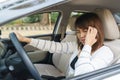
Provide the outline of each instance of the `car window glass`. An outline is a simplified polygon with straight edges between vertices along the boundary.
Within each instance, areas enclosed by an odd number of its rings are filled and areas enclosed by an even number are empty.
[[[120,74],[117,74],[113,75],[106,77],[103,79],[101,80],[115,80],[120,78]]]
[[[15,20],[7,24],[0,27],[2,34],[1,33],[1,38],[7,38],[9,37],[9,33],[14,32],[18,32],[25,36],[32,36],[37,35],[48,34],[52,34],[56,20],[57,20],[59,13],[60,12],[52,12],[48,13],[44,13],[40,14],[41,13],[30,15],[31,16],[26,16],[22,18]]]
[[[118,12],[119,13],[114,13],[113,16],[118,26],[120,32],[120,13]]]

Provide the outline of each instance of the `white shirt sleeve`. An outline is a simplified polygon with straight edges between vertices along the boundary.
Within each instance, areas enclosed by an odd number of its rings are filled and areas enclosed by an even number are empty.
[[[105,47],[102,47],[99,49],[93,54],[95,56],[91,56],[91,47],[89,45],[85,45],[82,50],[79,56],[78,60],[75,65],[75,72],[74,76],[86,73],[92,71],[102,68],[107,67],[109,64],[113,59],[113,54],[111,50],[107,47],[103,46]]]
[[[76,46],[74,42],[57,42],[45,40],[39,39],[31,39],[31,42],[28,44],[31,45],[41,50],[45,51],[49,51],[51,53],[73,53],[73,52],[76,48],[75,49]]]

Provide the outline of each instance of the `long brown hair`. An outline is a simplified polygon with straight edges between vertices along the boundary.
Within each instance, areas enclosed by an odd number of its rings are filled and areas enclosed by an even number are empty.
[[[83,14],[76,19],[75,24],[75,28],[78,29],[76,28],[84,29],[88,29],[89,26],[94,27],[96,28],[98,32],[97,37],[97,41],[92,47],[92,52],[96,51],[99,47],[103,45],[104,37],[103,26],[101,21],[98,15],[94,13],[85,13]],[[77,37],[78,47],[80,47],[82,50],[83,44],[82,46],[81,41],[80,43]]]

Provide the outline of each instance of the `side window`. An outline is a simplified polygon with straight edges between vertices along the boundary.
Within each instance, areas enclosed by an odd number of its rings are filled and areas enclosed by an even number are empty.
[[[82,14],[84,13],[82,12],[72,12],[70,16],[69,21],[67,28],[67,32],[71,32],[75,30],[75,26],[74,25],[76,18]]]
[[[25,36],[32,36],[46,34],[52,34],[56,20],[57,20],[59,13],[60,12],[51,12],[49,13],[45,13],[39,14],[41,13],[30,15],[31,16],[26,16],[22,18],[18,19],[7,24],[0,27],[1,31],[1,38],[9,38],[9,33],[14,32],[18,32]]]
[[[119,29],[120,31],[120,13],[118,12],[119,13],[115,13],[114,16],[115,19]]]

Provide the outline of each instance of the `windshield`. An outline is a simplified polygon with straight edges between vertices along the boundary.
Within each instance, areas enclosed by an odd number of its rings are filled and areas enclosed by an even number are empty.
[[[5,23],[17,18],[31,13],[35,12],[39,10],[40,11],[43,9],[49,8],[51,5],[51,7],[57,5],[70,1],[68,0],[5,0],[1,2],[0,5],[0,25],[6,24]],[[8,14],[5,14],[6,13]]]
[[[6,9],[7,8],[16,4],[18,4],[22,2],[26,1],[28,0],[2,0],[1,2],[0,0],[1,5],[0,3],[0,10]]]
[[[34,4],[34,5],[39,3],[42,3],[47,0],[2,0],[2,1],[0,1],[1,4],[0,4],[0,10],[2,10],[11,7],[11,6],[18,5],[24,2],[28,2],[29,1],[29,2],[33,2],[32,5]],[[31,4],[29,4],[29,7]],[[34,2],[33,1],[34,1]],[[35,1],[36,1],[36,2]],[[35,3],[34,2],[35,2]],[[28,5],[27,5],[28,6]]]

